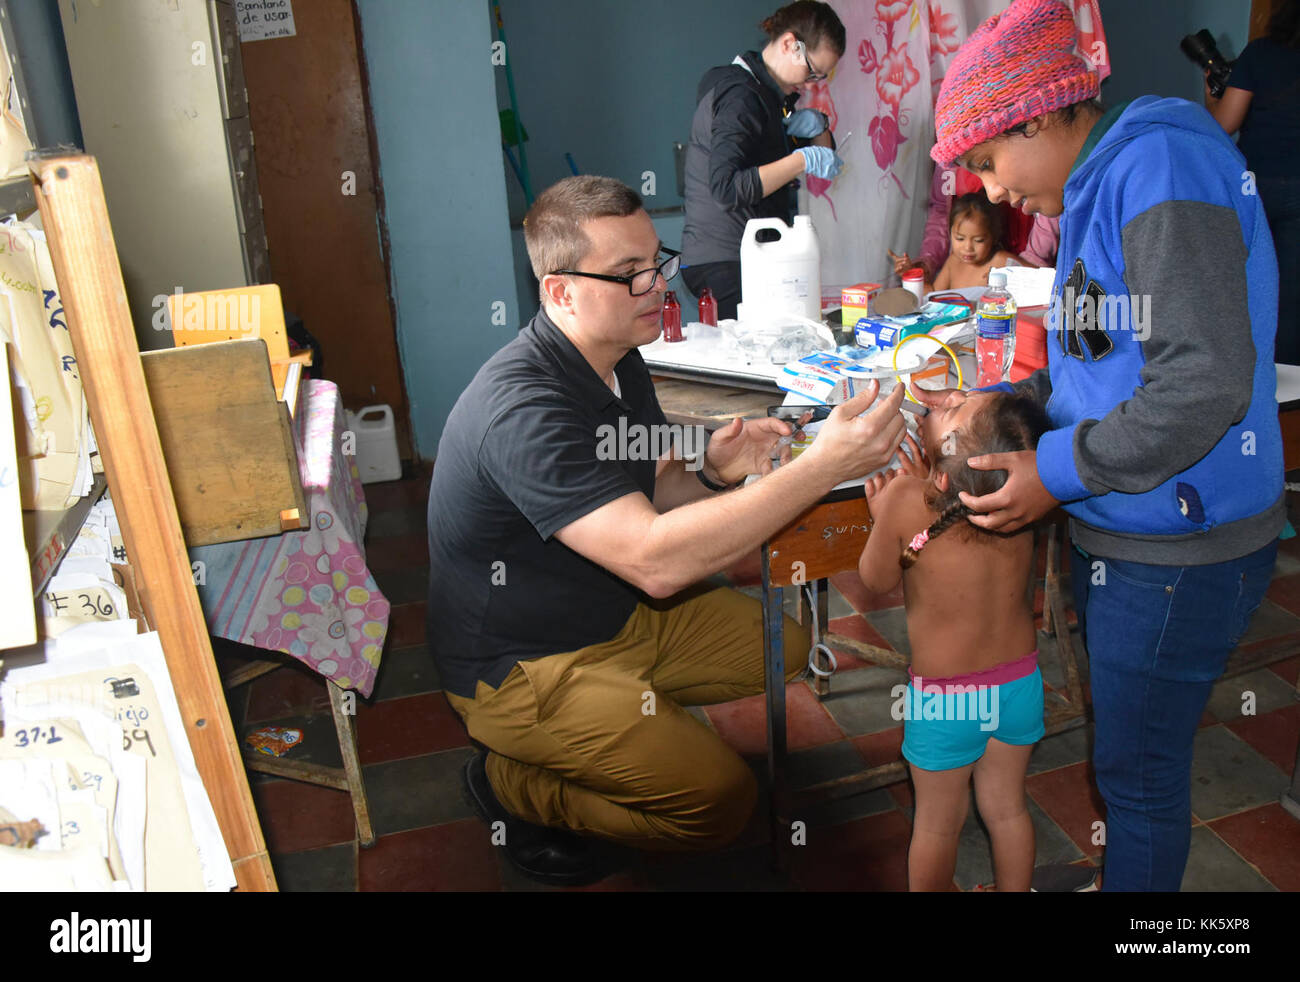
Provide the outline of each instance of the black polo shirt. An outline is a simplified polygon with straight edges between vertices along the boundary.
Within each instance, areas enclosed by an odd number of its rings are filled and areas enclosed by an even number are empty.
[[[616,396],[543,310],[483,366],[454,405],[438,448],[428,507],[430,570],[427,639],[446,690],[473,699],[478,679],[498,688],[517,661],[569,651],[609,640],[622,629],[642,594],[624,581],[569,549],[553,537],[558,530],[609,502],[638,491],[653,499],[656,461],[609,459],[609,435],[626,416],[624,427],[667,425],[640,353],[634,349],[615,365],[622,396]]]

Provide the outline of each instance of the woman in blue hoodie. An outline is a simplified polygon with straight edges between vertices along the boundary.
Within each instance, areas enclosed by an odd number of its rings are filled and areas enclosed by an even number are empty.
[[[1184,100],[1143,97],[1107,110],[1097,102],[1098,74],[1077,49],[1072,15],[1058,0],[1020,0],[983,24],[953,58],[936,105],[936,162],[962,165],[982,179],[990,200],[1060,219],[1061,238],[1048,332],[1049,365],[1016,387],[1043,402],[1053,425],[1033,451],[972,458],[970,466],[1009,471],[1002,490],[979,498],[961,496],[975,525],[1009,533],[1061,506],[1069,515],[1075,606],[1089,659],[1096,732],[1093,763],[1107,810],[1104,890],[1178,890],[1190,846],[1190,772],[1194,737],[1208,696],[1268,586],[1285,517],[1281,443],[1275,399],[1274,334],[1277,325],[1278,269],[1261,202],[1233,144],[1204,109]]]

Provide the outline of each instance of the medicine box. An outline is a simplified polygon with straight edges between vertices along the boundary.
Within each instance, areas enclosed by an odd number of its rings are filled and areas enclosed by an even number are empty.
[[[843,326],[851,327],[857,324],[858,320],[870,315],[871,302],[881,288],[880,284],[866,282],[843,288],[841,292],[842,315],[841,322]]]
[[[825,405],[831,405],[847,400],[852,393],[851,382],[844,372],[850,363],[844,359],[818,351],[796,362],[785,365],[776,381],[778,386],[785,391],[795,393]]]

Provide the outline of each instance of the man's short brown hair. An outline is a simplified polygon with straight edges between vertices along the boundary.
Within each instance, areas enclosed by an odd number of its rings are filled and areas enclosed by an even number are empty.
[[[583,225],[592,220],[605,217],[626,217],[644,208],[643,200],[633,189],[612,178],[588,175],[565,178],[549,188],[538,197],[524,218],[524,237],[533,272],[540,282],[544,276],[560,269],[574,269],[590,250],[591,242],[583,231]]]

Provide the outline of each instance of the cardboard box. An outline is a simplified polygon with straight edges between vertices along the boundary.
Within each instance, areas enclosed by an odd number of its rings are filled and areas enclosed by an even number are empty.
[[[841,294],[842,313],[841,322],[843,326],[851,327],[857,324],[858,320],[870,315],[871,302],[881,288],[880,284],[864,282],[842,289]]]
[[[847,400],[851,394],[851,383],[842,370],[849,364],[843,359],[824,353],[816,353],[798,361],[786,364],[777,380],[778,387],[785,391],[795,393],[825,405],[831,405]]]

